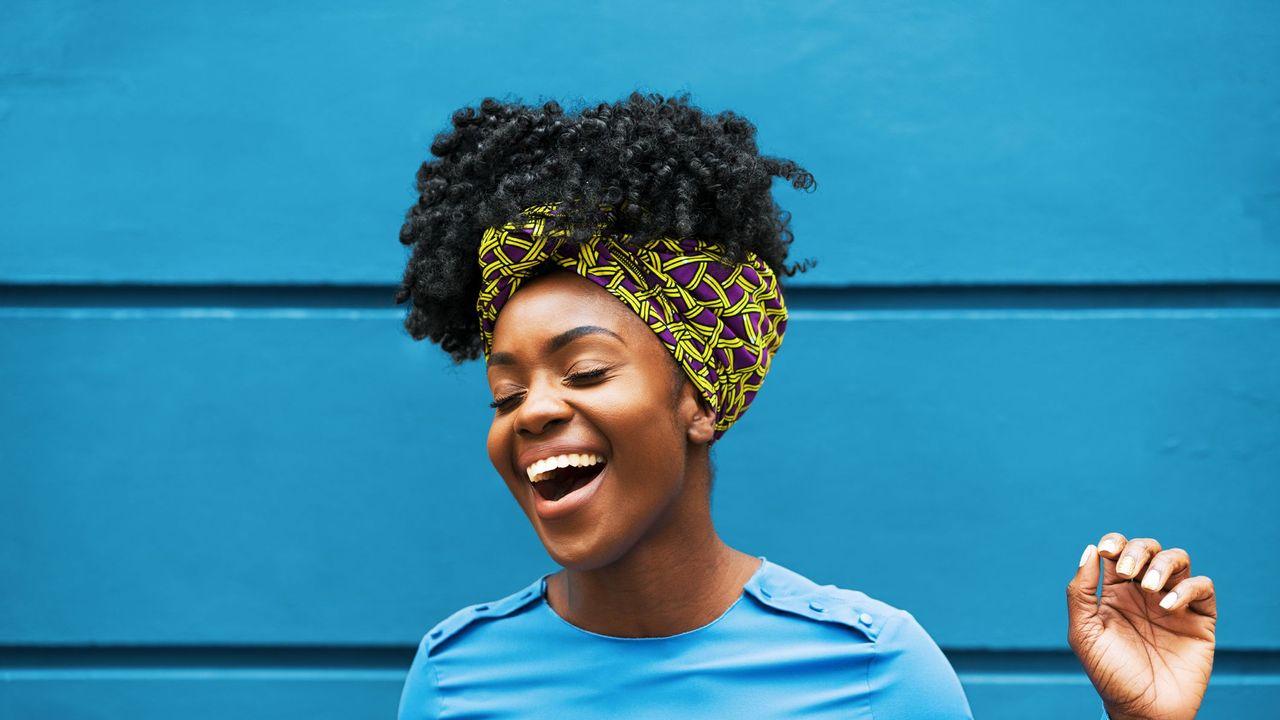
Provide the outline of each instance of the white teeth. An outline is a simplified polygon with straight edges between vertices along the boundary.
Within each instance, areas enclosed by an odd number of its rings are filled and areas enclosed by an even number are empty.
[[[579,467],[587,467],[605,462],[604,457],[593,454],[574,454],[564,454],[538,460],[527,467],[526,472],[531,481],[535,483],[545,479],[545,474],[552,470],[570,466]]]

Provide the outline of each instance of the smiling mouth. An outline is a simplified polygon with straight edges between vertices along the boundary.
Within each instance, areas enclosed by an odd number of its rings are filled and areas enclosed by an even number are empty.
[[[606,465],[604,459],[597,456],[590,458],[599,460],[590,464],[583,462],[579,465],[579,459],[586,460],[587,456],[573,456],[574,464],[568,464],[563,467],[540,468],[535,465],[534,469],[542,471],[530,474],[530,480],[535,490],[543,499],[554,502],[589,484],[601,473]]]

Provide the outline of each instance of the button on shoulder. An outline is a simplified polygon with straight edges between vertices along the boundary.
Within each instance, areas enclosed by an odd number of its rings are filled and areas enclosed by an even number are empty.
[[[872,641],[876,640],[885,623],[899,609],[868,596],[862,592],[829,585],[819,585],[806,577],[784,567],[765,560],[765,564],[744,588],[746,592],[767,606],[816,621],[838,623],[854,629]]]

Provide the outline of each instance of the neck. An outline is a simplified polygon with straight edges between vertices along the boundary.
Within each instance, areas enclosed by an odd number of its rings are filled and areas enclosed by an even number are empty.
[[[695,483],[696,489],[692,494],[698,501],[677,504],[668,518],[617,560],[601,567],[588,570],[565,569],[548,578],[547,598],[553,610],[571,624],[592,632],[619,637],[665,637],[696,629],[714,621],[741,597],[743,587],[762,562],[723,543],[711,522],[707,484]]]

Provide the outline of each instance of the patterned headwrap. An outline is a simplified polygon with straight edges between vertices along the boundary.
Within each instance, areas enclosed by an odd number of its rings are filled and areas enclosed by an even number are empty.
[[[743,263],[727,263],[720,246],[695,239],[657,238],[636,249],[624,244],[631,236],[609,234],[607,224],[600,225],[589,240],[574,247],[563,242],[569,229],[550,227],[559,203],[527,207],[521,220],[485,229],[479,248],[481,287],[477,302],[485,357],[490,355],[497,315],[514,292],[548,260],[599,285],[637,314],[660,339],[716,414],[714,442],[743,414],[755,396],[782,341],[788,315],[775,273],[752,252]]]

